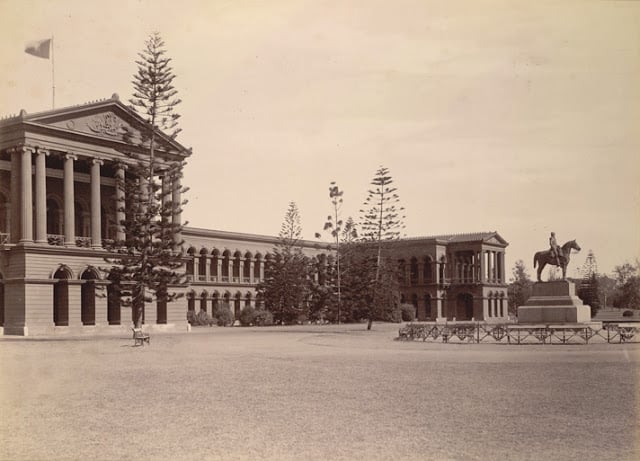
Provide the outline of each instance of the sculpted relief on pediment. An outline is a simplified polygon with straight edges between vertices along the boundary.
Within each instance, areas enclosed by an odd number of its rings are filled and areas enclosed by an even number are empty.
[[[54,125],[70,130],[90,134],[109,139],[129,141],[129,142],[139,140],[140,136],[138,131],[132,128],[129,124],[112,112],[104,112],[96,114],[62,121],[54,123]]]

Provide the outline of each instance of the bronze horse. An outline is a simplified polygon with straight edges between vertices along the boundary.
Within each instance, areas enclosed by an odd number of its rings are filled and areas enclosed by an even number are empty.
[[[536,252],[534,256],[534,269],[538,264],[537,275],[537,280],[541,283],[541,274],[544,268],[548,264],[557,266],[559,265],[562,269],[562,280],[566,280],[566,269],[570,259],[571,250],[574,249],[580,252],[581,248],[574,239],[561,246],[563,255],[558,255],[557,261],[551,254],[551,250],[547,250]]]

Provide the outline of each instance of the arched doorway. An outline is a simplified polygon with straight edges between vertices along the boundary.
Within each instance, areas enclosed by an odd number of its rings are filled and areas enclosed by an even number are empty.
[[[237,320],[240,317],[241,305],[242,296],[240,292],[237,292],[234,299],[234,315]]]
[[[456,304],[456,320],[471,320],[473,317],[473,296],[469,293],[461,293],[457,295]]]
[[[435,320],[436,316],[436,315],[432,313],[431,306],[431,297],[429,294],[425,294],[424,297],[425,315],[425,319],[428,319]]]
[[[200,311],[202,311],[207,312],[207,308],[208,294],[206,290],[202,292],[200,296]]]
[[[215,290],[212,296],[212,317],[216,316],[219,310],[219,293]]]
[[[54,273],[53,277],[56,281],[53,288],[53,318],[55,326],[68,326],[69,322],[69,286],[68,281],[71,277],[70,271],[65,267],[61,267]]]
[[[98,275],[94,269],[90,268],[82,273],[81,278],[84,282],[81,287],[81,320],[83,325],[95,325],[95,310],[96,288],[96,280],[98,280]]]
[[[109,283],[107,286],[107,320],[109,325],[121,325],[121,302],[120,287],[118,279],[111,274],[108,279]]]

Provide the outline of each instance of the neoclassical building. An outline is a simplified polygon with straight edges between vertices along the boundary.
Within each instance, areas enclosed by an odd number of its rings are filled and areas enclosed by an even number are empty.
[[[139,149],[141,118],[114,95],[109,99],[33,114],[21,113],[0,120],[0,329],[8,335],[64,334],[70,332],[96,334],[128,328],[132,325],[131,310],[122,306],[117,293],[105,272],[105,241],[123,236],[119,223],[125,217],[115,204],[127,200],[115,183],[118,178],[128,180],[127,166]],[[507,242],[496,232],[403,239],[396,243],[394,251],[401,269],[401,295],[403,301],[414,305],[420,320],[505,320],[507,313],[504,255]],[[156,330],[185,329],[187,309],[212,311],[217,302],[228,301],[236,313],[245,305],[256,306],[256,286],[264,276],[264,268],[277,241],[277,237],[185,227],[181,236],[186,246],[185,270],[189,281],[188,286],[178,288],[186,295],[176,301],[145,306],[144,321],[146,327]],[[181,181],[169,173],[177,162],[183,162],[191,152],[183,146],[159,133],[160,144],[157,154],[159,177],[176,202],[180,201]],[[305,240],[304,251],[324,264],[331,251],[329,244]],[[179,223],[182,217],[177,213],[172,219]]]

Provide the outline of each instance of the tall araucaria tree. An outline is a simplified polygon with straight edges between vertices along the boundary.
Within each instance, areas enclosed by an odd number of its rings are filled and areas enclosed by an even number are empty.
[[[342,197],[345,191],[340,190],[335,182],[331,182],[329,189],[329,196],[332,207],[332,214],[328,215],[323,228],[324,232],[330,230],[332,238],[335,242],[335,248],[334,246],[335,255],[336,275],[337,279],[336,284],[337,308],[337,322],[340,323],[341,319],[341,251],[340,245],[341,241],[341,237],[348,237],[358,236],[352,221],[346,233],[343,230],[343,222],[340,216],[340,212],[343,201]],[[316,232],[316,238],[320,238],[321,234]]]
[[[183,265],[181,231],[183,226],[179,219],[185,201],[180,198],[187,189],[179,186],[185,159],[191,153],[173,141],[180,130],[177,126],[178,115],[174,108],[181,102],[172,83],[175,77],[170,66],[171,59],[165,56],[164,42],[157,32],[148,38],[137,62],[138,70],[133,79],[133,96],[130,100],[131,107],[144,121],[127,133],[127,140],[137,145],[137,151],[130,153],[131,161],[126,164],[126,176],[117,177],[117,209],[125,218],[118,224],[121,228],[120,238],[108,243],[107,248],[112,254],[106,259],[112,266],[107,269],[111,280],[117,282],[124,304],[132,307],[132,318],[137,329],[143,324],[145,302],[156,301],[167,304],[182,295],[171,289],[186,283],[186,276],[179,270]]]
[[[384,263],[384,258],[388,243],[400,238],[404,223],[403,208],[399,206],[399,197],[396,192],[397,188],[393,186],[393,179],[387,168],[381,166],[376,172],[371,182],[373,188],[369,189],[367,198],[364,203],[365,208],[360,210],[362,216],[360,225],[361,231],[360,241],[374,245],[376,257],[375,268],[374,291],[371,305],[369,309],[367,329],[371,328],[376,309],[381,308],[375,305],[382,299],[382,290],[387,277],[383,277],[383,269],[390,266]]]
[[[302,252],[301,240],[302,230],[298,209],[295,202],[290,202],[279,234],[278,241],[265,268],[265,280],[258,285],[258,292],[263,298],[266,309],[273,313],[275,323],[289,323],[295,321],[301,314],[307,314],[307,308],[311,287],[311,267],[309,259]]]

